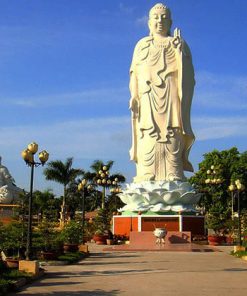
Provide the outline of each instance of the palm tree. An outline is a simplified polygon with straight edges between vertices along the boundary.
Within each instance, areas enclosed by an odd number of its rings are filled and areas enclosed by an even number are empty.
[[[65,221],[66,207],[65,208],[66,203],[66,199],[67,189],[68,185],[72,182],[79,176],[83,175],[84,171],[81,169],[76,169],[72,168],[73,160],[72,156],[71,158],[67,158],[65,162],[63,162],[60,160],[50,161],[47,165],[43,172],[45,176],[46,180],[50,180],[63,184],[64,193],[63,196],[61,211],[62,219],[61,219],[64,226]]]

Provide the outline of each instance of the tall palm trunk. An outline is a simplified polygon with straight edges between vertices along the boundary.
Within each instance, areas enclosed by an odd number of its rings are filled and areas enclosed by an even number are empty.
[[[63,228],[65,224],[66,220],[66,186],[65,184],[64,188],[63,192],[64,191],[62,203],[61,208],[60,223],[61,228]]]
[[[66,184],[63,188],[63,195],[62,210],[62,217],[63,225],[65,225],[66,219],[66,211],[67,213],[66,208]]]

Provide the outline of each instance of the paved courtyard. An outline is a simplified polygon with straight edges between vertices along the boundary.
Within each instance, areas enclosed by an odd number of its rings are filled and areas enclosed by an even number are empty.
[[[28,286],[23,287],[22,291],[15,295],[97,295],[165,295],[171,296],[175,295],[191,295],[238,296],[247,294],[247,262],[229,255],[230,247],[223,247],[221,252],[107,252],[102,252],[102,247],[94,245],[90,245],[91,256],[75,265],[63,266],[52,266],[44,267],[47,271],[46,275],[41,279]]]

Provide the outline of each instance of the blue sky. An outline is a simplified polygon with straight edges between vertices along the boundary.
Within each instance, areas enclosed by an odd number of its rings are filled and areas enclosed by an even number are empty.
[[[39,143],[40,148],[49,151],[51,160],[59,159],[63,160],[73,155],[75,167],[87,169],[94,159],[115,160],[113,171],[123,173],[130,182],[135,173],[135,165],[129,161],[129,151],[131,137],[130,116],[128,108],[129,94],[129,68],[134,47],[137,41],[148,34],[146,21],[149,9],[158,1],[138,0],[104,0],[85,1],[79,0],[0,0],[0,152],[3,164],[8,167],[18,186],[28,189],[30,171],[21,158],[20,153],[32,140]],[[247,46],[247,0],[226,0],[168,0],[164,2],[172,11],[173,26],[181,29],[183,37],[191,47],[196,76],[196,86],[192,109],[192,125],[197,139],[192,149],[190,157],[196,171],[203,154],[215,148],[219,150],[237,146],[241,152],[246,150],[247,127],[247,64],[246,60]],[[34,188],[39,189],[52,188],[58,196],[62,191],[61,186],[44,180],[41,168],[37,168]]]

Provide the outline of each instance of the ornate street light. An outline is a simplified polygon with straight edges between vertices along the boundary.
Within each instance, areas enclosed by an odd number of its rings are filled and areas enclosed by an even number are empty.
[[[83,179],[78,185],[78,191],[81,192],[82,196],[82,244],[84,244],[84,236],[85,220],[85,188],[89,189],[87,190],[92,190],[93,188],[93,187],[90,183],[87,187],[88,180],[87,179]]]
[[[224,180],[221,177],[221,169],[216,167],[217,166],[211,165],[210,169],[207,170],[207,173],[208,177],[205,181],[205,184],[208,184],[215,185],[223,183]]]
[[[235,196],[237,196],[238,206],[238,230],[239,246],[243,245],[242,244],[241,233],[241,211],[240,196],[240,192],[244,191],[245,190],[245,186],[242,184],[240,180],[235,180],[237,181],[231,183],[231,184],[228,188],[229,190],[232,194],[232,218],[233,216],[233,201]]]
[[[34,159],[34,155],[37,153],[38,149],[38,144],[34,142],[33,142],[28,145],[27,149],[23,150],[21,154],[23,158],[27,165],[31,167],[30,189],[29,199],[28,214],[28,230],[27,235],[26,256],[26,260],[30,260],[31,259],[32,239],[32,208],[33,188],[34,168],[34,167],[38,167],[40,165],[44,165],[47,161],[49,157],[49,153],[48,152],[44,150],[40,152],[38,156],[40,161],[41,162],[36,162]]]
[[[214,166],[216,165],[212,165],[209,167],[211,168],[206,171],[207,175],[207,180],[206,178],[204,182],[207,186],[208,185],[216,186],[222,184],[224,181],[221,174],[222,172],[220,165]],[[203,210],[205,213],[205,206]],[[203,192],[207,192],[206,190]]]
[[[112,182],[110,178],[110,174],[108,170],[108,167],[104,165],[98,172],[96,175],[95,179],[96,183],[98,186],[102,186],[102,209],[106,208],[105,207],[105,203],[106,187],[108,187],[112,185]]]
[[[117,194],[121,192],[122,191],[120,186],[119,185],[118,181],[119,181],[117,177],[112,181],[112,184],[113,188],[111,188],[110,192],[114,194],[115,202],[115,209],[117,210],[116,200]]]

